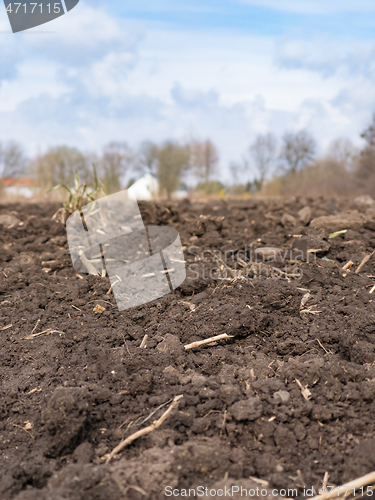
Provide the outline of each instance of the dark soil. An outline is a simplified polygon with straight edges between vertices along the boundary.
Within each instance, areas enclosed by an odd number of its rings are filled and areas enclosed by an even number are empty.
[[[0,226],[0,304],[1,374],[0,425],[0,500],[166,499],[164,488],[259,486],[251,477],[267,481],[270,489],[298,489],[298,498],[303,498],[304,487],[320,490],[325,472],[329,472],[329,483],[338,485],[375,470],[375,294],[369,293],[375,281],[374,256],[355,274],[358,263],[375,249],[375,209],[352,205],[350,201],[314,199],[250,200],[233,202],[141,204],[142,218],[147,225],[170,225],[179,230],[187,262],[187,279],[176,291],[143,306],[119,313],[108,278],[80,275],[72,268],[64,225],[50,219],[57,207],[50,205],[0,205],[0,214],[13,214],[22,222],[11,227]],[[180,404],[159,429],[133,442],[106,466],[106,455],[123,439],[161,416],[174,396],[183,394]],[[336,214],[345,218],[350,210],[362,215],[356,227],[330,240],[329,232],[308,220]],[[276,262],[252,264],[257,247],[278,247],[288,252]],[[183,345],[223,333],[234,336],[229,339],[186,351]],[[298,210],[309,205],[312,215],[300,223]],[[305,399],[296,380],[311,392],[311,399]],[[301,248],[304,262],[299,262],[292,249]],[[250,270],[247,279],[231,270]],[[303,307],[300,302],[308,291],[311,296]],[[106,309],[101,314],[92,310],[98,304]],[[139,347],[146,332],[148,336],[145,349]],[[351,271],[341,270],[352,259]]]

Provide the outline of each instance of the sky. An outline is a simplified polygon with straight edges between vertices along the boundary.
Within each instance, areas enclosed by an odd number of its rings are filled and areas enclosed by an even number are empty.
[[[230,179],[228,164],[241,159],[258,134],[271,131],[281,138],[285,132],[306,129],[316,138],[322,155],[332,139],[347,137],[361,146],[360,134],[370,121],[375,108],[375,0],[189,0],[81,0],[74,9],[50,23],[13,35],[4,7],[0,4],[0,141],[15,140],[23,144],[29,154],[42,153],[52,146],[64,144],[78,147],[84,151],[98,151],[109,141],[124,141],[134,148],[145,139],[159,142],[172,138],[180,141],[211,138],[219,149],[221,178]]]

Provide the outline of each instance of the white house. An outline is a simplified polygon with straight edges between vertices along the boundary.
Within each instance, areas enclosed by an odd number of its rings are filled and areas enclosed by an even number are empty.
[[[133,184],[130,187],[127,191],[128,196],[130,199],[147,200],[151,200],[158,195],[159,189],[159,184],[156,178],[147,172],[145,175],[144,175]]]
[[[39,184],[37,180],[30,178],[0,178],[0,188],[2,188],[5,194],[13,196],[21,196],[27,198],[31,198],[40,192]]]
[[[133,184],[127,190],[128,197],[131,199],[142,200],[151,200],[159,195],[159,183],[157,179],[151,174],[148,173],[144,175]],[[188,196],[188,192],[186,188],[181,187],[173,193],[173,198],[184,198]]]

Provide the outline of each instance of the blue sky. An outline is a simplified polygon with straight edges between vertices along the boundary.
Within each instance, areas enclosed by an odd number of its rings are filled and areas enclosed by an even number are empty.
[[[22,142],[30,153],[42,152],[50,146],[63,143],[97,151],[109,140],[124,140],[134,147],[145,139],[160,141],[169,138],[183,139],[211,137],[220,149],[222,178],[228,177],[228,162],[241,158],[256,134],[271,131],[280,136],[286,131],[307,128],[318,140],[321,152],[337,137],[347,137],[360,145],[359,135],[375,110],[375,2],[371,0],[219,0],[215,1],[145,0],[82,0],[71,12],[48,24],[15,35],[11,33],[5,10],[0,5],[0,140],[14,139]]]
[[[227,0],[209,1],[205,0],[184,2],[178,0],[157,2],[137,1],[118,2],[117,0],[97,0],[96,5],[100,6],[107,5],[109,10],[115,11],[120,15],[125,17],[144,21],[153,25],[160,23],[167,29],[180,27],[194,31],[198,29],[209,30],[233,30],[237,32],[254,33],[273,36],[279,36],[297,28],[309,31],[321,31],[326,30],[337,35],[347,36],[349,32],[353,36],[373,39],[375,23],[375,19],[369,19],[369,14],[375,14],[375,6],[371,1],[357,2],[339,2],[334,0],[329,2],[304,0],[286,1],[273,0],[267,1]]]

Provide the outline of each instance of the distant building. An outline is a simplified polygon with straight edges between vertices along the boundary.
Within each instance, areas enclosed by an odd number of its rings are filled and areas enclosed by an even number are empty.
[[[158,195],[159,189],[159,184],[156,178],[148,173],[144,175],[130,186],[127,191],[128,197],[132,199],[145,200],[151,200]]]
[[[16,196],[21,196],[27,198],[31,198],[40,192],[40,188],[39,183],[35,179],[29,178],[0,178],[0,190],[3,189],[5,194]]]
[[[159,189],[159,181],[152,175],[148,173],[144,175],[130,186],[127,190],[128,197],[132,199],[143,200],[152,200],[160,194]],[[173,198],[184,198],[188,196],[188,192],[185,186],[181,185],[178,190],[173,193]]]

